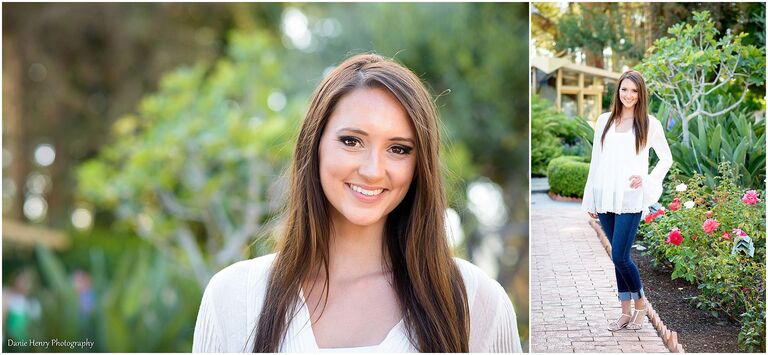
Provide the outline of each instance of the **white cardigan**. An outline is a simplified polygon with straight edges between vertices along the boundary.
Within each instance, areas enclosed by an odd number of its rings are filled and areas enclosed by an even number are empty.
[[[649,206],[657,202],[663,191],[663,180],[672,164],[672,156],[664,134],[662,125],[654,116],[649,116],[649,127],[647,143],[637,155],[635,148],[635,138],[631,129],[626,132],[617,132],[614,124],[609,127],[603,145],[600,140],[611,112],[607,112],[600,115],[595,125],[592,154],[588,178],[584,191],[582,210],[594,213],[646,213]],[[659,161],[649,175],[649,151],[652,147],[659,159]],[[638,189],[631,189],[629,178],[632,174],[642,176],[642,186]]]
[[[205,290],[200,307],[194,333],[193,352],[252,352],[254,337],[252,333],[263,305],[269,273],[276,253],[265,256],[238,262],[222,270],[213,276]],[[502,287],[477,267],[466,261],[454,257],[456,264],[460,270],[466,287],[470,312],[470,340],[469,348],[471,352],[522,352],[513,306]],[[309,320],[309,313],[305,305],[301,303],[298,313],[289,324],[279,352],[319,352]],[[416,348],[408,340],[402,320],[391,330],[381,344],[365,349],[371,352],[416,352]],[[355,348],[335,350],[354,352]]]

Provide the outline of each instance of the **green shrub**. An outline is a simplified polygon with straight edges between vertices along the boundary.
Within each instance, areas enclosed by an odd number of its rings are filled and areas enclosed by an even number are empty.
[[[589,164],[584,162],[584,158],[575,156],[563,156],[551,160],[547,169],[547,173],[550,191],[558,195],[568,197],[582,197],[589,171]]]
[[[547,174],[547,168],[550,161],[555,158],[565,154],[582,155],[590,155],[589,148],[582,143],[584,126],[590,127],[583,118],[579,117],[570,118],[554,108],[551,102],[534,95],[531,102],[531,172],[533,176],[543,176]]]
[[[741,349],[752,352],[765,352],[766,347],[765,338],[765,203],[764,192],[759,189],[749,192],[758,195],[757,199],[746,199],[748,188],[740,187],[738,169],[726,162],[719,165],[719,175],[715,177],[716,187],[710,188],[706,183],[706,177],[695,172],[693,178],[686,178],[678,172],[672,172],[666,191],[676,200],[662,215],[647,217],[640,229],[648,253],[654,257],[654,265],[663,264],[673,267],[672,278],[681,278],[698,286],[700,294],[692,300],[697,307],[717,316],[725,316],[741,324],[738,342]],[[754,254],[750,255],[734,249],[738,233],[744,233],[750,237],[754,247]],[[675,245],[668,237],[676,227],[683,239]],[[705,229],[705,221],[710,224],[709,230]]]

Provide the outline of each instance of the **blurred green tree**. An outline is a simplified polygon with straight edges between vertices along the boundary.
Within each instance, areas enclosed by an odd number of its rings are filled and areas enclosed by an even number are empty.
[[[131,224],[138,235],[149,241],[173,260],[179,260],[192,270],[202,288],[214,272],[249,255],[247,247],[254,237],[268,232],[281,203],[280,174],[291,152],[294,131],[301,106],[281,88],[283,69],[279,61],[281,53],[272,36],[257,30],[250,34],[234,32],[230,37],[228,56],[219,60],[211,67],[202,64],[178,69],[162,79],[159,91],[143,99],[136,115],[127,115],[117,121],[113,128],[113,144],[106,147],[97,158],[83,164],[78,171],[79,191],[86,199],[116,212],[119,218]],[[254,254],[260,255],[270,250],[268,241],[256,239]]]

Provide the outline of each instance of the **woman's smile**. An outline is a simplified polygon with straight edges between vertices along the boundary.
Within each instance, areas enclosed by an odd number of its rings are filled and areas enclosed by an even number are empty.
[[[350,183],[345,184],[348,186],[354,195],[364,202],[371,202],[378,201],[383,193],[387,190],[383,188],[368,188],[358,185]]]

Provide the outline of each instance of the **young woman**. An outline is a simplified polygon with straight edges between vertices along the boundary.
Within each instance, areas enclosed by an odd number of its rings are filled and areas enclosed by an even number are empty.
[[[600,223],[612,246],[612,255],[622,313],[608,328],[613,331],[624,329],[640,329],[647,313],[642,284],[638,270],[629,256],[642,214],[647,212],[648,207],[657,202],[662,192],[662,182],[673,162],[661,123],[648,113],[647,91],[643,77],[637,71],[629,70],[620,77],[613,99],[611,112],[602,113],[596,121],[591,163],[581,208],[592,218],[599,218]],[[649,175],[649,148],[654,150],[660,160]],[[632,299],[634,302],[635,313],[630,313]]]
[[[418,77],[404,67],[374,54],[353,56],[334,69],[316,88],[301,128],[292,161],[285,218],[277,253],[237,263],[217,273],[206,287],[196,323],[193,352],[316,352],[320,351],[425,352],[521,352],[513,307],[502,287],[469,262],[453,258],[446,240],[444,215],[446,207],[439,162],[439,120],[432,99]]]

